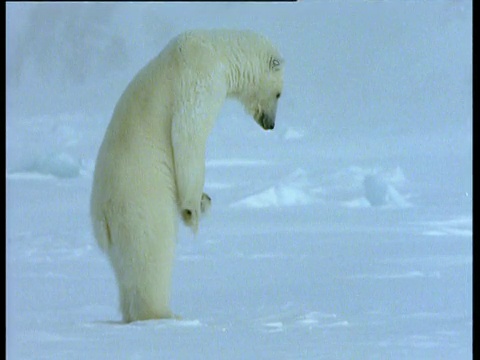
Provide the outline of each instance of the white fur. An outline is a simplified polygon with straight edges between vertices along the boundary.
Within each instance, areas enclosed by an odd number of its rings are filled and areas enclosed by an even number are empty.
[[[168,318],[173,316],[169,306],[172,270],[179,211],[188,226],[197,231],[200,214],[211,202],[203,193],[205,170],[205,154],[206,142],[223,103],[228,96],[238,98],[253,117],[263,111],[274,116],[276,108],[275,94],[281,91],[282,85],[281,57],[268,40],[252,32],[244,31],[214,30],[186,32],[174,38],[158,56],[151,61],[136,75],[118,101],[97,158],[91,200],[91,211],[94,233],[99,245],[107,254],[114,270],[119,287],[121,308],[124,322],[156,318]]]

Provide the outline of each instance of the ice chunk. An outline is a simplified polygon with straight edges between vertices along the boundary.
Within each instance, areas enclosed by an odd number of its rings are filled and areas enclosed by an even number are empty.
[[[408,202],[396,189],[391,182],[401,183],[401,182],[405,181],[402,171],[397,169],[393,180],[388,181],[383,177],[377,174],[371,175],[373,174],[366,175],[363,182],[365,197],[367,199],[371,206],[378,206],[391,205],[401,208],[411,206]]]
[[[363,183],[365,192],[365,196],[369,202],[372,206],[376,206],[385,205],[387,202],[387,196],[389,188],[388,184],[381,178],[376,175],[367,175],[365,178]]]

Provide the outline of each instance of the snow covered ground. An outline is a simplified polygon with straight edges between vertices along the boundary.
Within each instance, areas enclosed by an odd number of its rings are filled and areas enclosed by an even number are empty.
[[[7,356],[13,359],[472,359],[472,48],[472,4],[468,0],[427,2],[343,2],[307,1],[284,4],[248,3],[34,4],[7,3],[6,233],[7,269]],[[88,204],[95,158],[115,103],[131,77],[179,31],[201,27],[251,28],[269,36],[288,61],[275,131],[264,133],[235,102],[227,102],[208,143],[206,191],[212,198],[213,206],[196,237],[180,228],[173,283],[172,309],[184,318],[180,321],[150,321],[121,324],[113,273],[94,241],[89,221]]]

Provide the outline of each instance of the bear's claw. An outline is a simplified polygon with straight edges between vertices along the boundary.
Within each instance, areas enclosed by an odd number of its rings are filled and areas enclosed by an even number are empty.
[[[200,207],[201,207],[201,213],[204,214],[208,211],[211,205],[211,199],[209,195],[205,193],[202,194],[202,195]]]

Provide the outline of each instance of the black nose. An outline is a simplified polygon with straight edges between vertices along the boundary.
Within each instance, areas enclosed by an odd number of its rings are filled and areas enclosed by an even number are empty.
[[[267,130],[271,130],[274,129],[275,121],[275,119],[263,113],[260,118],[259,121],[259,122],[263,129]]]

